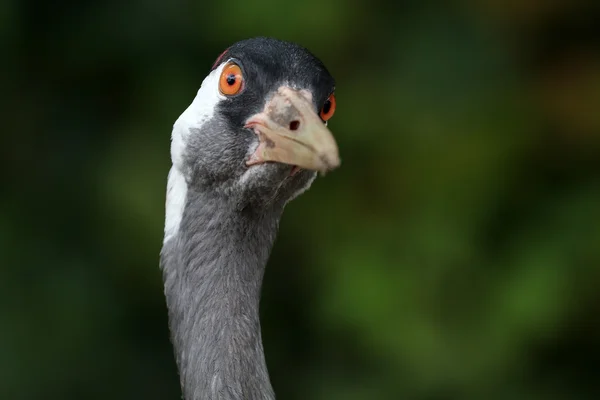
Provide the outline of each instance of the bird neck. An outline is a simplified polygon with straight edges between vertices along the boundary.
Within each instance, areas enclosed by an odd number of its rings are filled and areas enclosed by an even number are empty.
[[[188,189],[178,234],[164,244],[161,258],[172,339],[185,400],[234,399],[274,399],[263,351],[259,318],[259,303],[264,269],[275,238],[281,212],[257,212],[247,209],[241,211],[229,205],[226,200]]]

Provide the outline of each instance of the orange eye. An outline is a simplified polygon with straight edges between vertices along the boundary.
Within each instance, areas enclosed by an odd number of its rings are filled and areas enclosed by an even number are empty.
[[[237,65],[233,63],[228,63],[223,69],[220,77],[219,84],[219,89],[222,94],[231,96],[236,94],[240,92],[243,86],[243,78],[241,68]]]
[[[331,94],[325,102],[322,109],[320,113],[320,115],[323,120],[323,121],[327,121],[334,115],[336,108],[336,102],[335,95]]]

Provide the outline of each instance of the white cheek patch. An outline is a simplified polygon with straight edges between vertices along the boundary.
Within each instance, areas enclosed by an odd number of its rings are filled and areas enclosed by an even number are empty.
[[[173,126],[171,148],[171,157],[174,166],[182,169],[183,157],[185,153],[186,144],[191,128],[198,128],[213,117],[217,104],[226,98],[219,92],[219,79],[222,71],[226,63],[223,63],[209,74],[204,80],[194,99],[187,109],[182,113]]]
[[[186,151],[187,139],[192,128],[199,128],[207,121],[213,117],[217,104],[225,98],[219,91],[219,78],[226,63],[224,62],[210,73],[204,80],[193,101],[177,120],[174,124],[171,139],[171,157],[173,165],[169,173],[166,198],[165,230],[164,243],[177,235],[185,206],[187,191],[187,185],[184,173],[184,156]]]

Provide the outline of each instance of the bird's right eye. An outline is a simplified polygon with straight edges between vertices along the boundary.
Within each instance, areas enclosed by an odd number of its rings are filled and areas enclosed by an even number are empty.
[[[237,94],[243,89],[243,77],[241,69],[237,64],[233,63],[228,63],[223,69],[220,77],[219,84],[219,89],[222,94],[230,96]]]
[[[320,112],[320,115],[323,121],[327,122],[333,115],[335,113],[336,107],[336,102],[335,95],[331,94],[326,101],[323,106]]]

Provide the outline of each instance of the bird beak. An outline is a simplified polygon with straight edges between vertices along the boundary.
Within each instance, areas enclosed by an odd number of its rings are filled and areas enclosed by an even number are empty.
[[[247,165],[259,164],[269,161],[283,163],[324,173],[339,166],[340,162],[337,144],[332,134],[314,110],[311,93],[305,90],[295,90],[282,85],[266,104],[264,110],[248,119],[245,127],[253,129],[259,137],[259,145],[248,161]]]

